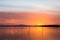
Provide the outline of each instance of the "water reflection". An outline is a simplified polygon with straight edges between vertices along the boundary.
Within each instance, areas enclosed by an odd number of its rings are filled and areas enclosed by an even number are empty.
[[[28,28],[21,27],[19,28],[12,27],[10,28],[0,28],[0,40],[28,40]]]
[[[60,27],[45,27],[43,32],[44,40],[60,40]]]
[[[10,27],[2,28],[1,26],[0,31],[0,40],[60,40],[60,28],[52,27]]]

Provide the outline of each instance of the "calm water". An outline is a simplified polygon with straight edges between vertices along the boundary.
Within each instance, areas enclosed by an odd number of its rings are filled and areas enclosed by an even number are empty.
[[[1,26],[0,31],[0,40],[60,40],[60,28],[47,27],[7,27],[9,28],[6,27],[2,28]]]

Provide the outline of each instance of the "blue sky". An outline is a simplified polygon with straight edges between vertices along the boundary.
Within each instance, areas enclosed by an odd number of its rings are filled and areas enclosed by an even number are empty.
[[[58,11],[59,13],[60,7],[60,0],[0,0],[0,11],[21,11],[22,10],[27,11],[25,10],[29,11],[27,10],[32,11],[30,10],[39,11]]]

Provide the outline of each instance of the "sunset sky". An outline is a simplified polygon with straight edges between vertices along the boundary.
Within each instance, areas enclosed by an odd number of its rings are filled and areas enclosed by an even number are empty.
[[[0,24],[21,24],[34,25],[39,25],[43,24],[41,25],[48,24],[60,24],[60,15],[57,15],[45,14],[41,12],[42,13],[38,12],[37,13],[35,12],[36,13],[32,12],[0,12]]]
[[[60,0],[0,0],[0,24],[60,24],[59,19],[60,21],[59,16],[60,18]],[[56,14],[56,15],[55,16],[55,14]],[[56,20],[56,18],[57,18],[57,19]]]

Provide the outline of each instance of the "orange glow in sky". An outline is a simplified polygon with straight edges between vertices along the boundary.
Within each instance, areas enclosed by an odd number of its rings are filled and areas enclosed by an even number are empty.
[[[0,19],[0,25],[1,23],[4,24],[27,24],[28,26],[28,24],[31,25],[46,24],[55,24],[57,22],[53,20],[54,15],[50,14],[48,14],[41,12],[15,12],[17,13],[14,12],[13,14],[11,13],[8,14],[7,12],[5,15],[5,12],[2,16],[2,19],[3,17],[2,22]],[[9,19],[4,19],[7,18]],[[57,23],[59,23],[58,21]]]

